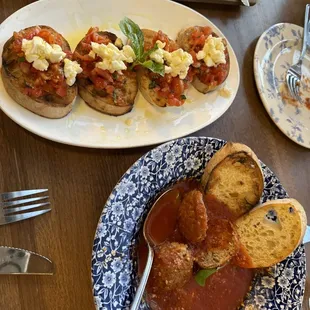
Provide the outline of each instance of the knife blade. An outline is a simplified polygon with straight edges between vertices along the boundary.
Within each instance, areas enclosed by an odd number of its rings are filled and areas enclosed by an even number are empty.
[[[246,6],[250,6],[249,0],[241,0],[242,3]]]
[[[54,269],[52,261],[45,257],[36,253],[27,250],[16,248],[4,246],[0,246],[0,275],[6,275],[10,274],[15,275],[52,275]]]

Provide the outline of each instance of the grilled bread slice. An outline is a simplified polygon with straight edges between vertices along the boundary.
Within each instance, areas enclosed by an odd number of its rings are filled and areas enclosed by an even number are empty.
[[[140,90],[144,98],[150,103],[156,106],[163,107],[167,106],[167,98],[159,96],[155,89],[150,87],[152,80],[150,76],[150,72],[147,68],[141,67],[138,71],[139,90]],[[157,32],[153,30],[149,29],[141,29],[144,36],[144,49],[145,51],[149,50],[154,47],[153,38],[156,36]],[[174,43],[171,39],[171,43],[174,44]]]
[[[173,77],[169,74],[165,74],[164,78],[157,74],[153,74],[150,70],[146,68],[141,66],[138,71],[139,90],[140,90],[144,98],[150,103],[154,105],[159,107],[174,106],[179,106],[184,104],[185,90],[189,85],[189,81],[186,78],[182,80],[178,77]],[[154,47],[155,43],[154,41],[157,36],[159,32],[154,31],[149,29],[141,29],[143,33],[144,37],[144,50],[147,51]],[[166,43],[165,49],[169,51],[173,51],[179,48],[177,44],[171,39],[167,37],[167,35],[160,32],[165,39]],[[164,84],[169,85],[163,88],[169,87],[169,91],[168,93],[162,89],[159,91],[160,86],[161,82],[159,81],[164,81]]]
[[[121,39],[119,38],[113,33],[105,31],[101,31],[96,27],[90,29],[86,35],[78,44],[74,52],[73,56],[86,70],[77,76],[77,81],[79,94],[84,101],[90,106],[98,111],[108,115],[119,116],[130,112],[133,108],[138,89],[138,85],[135,73],[130,71],[129,69],[123,70],[122,74],[117,74],[116,72],[112,75],[106,70],[98,70],[96,73],[95,64],[97,61],[91,59],[88,55],[91,49],[91,42],[88,40],[89,36],[92,40],[96,38],[97,42],[105,41],[105,44],[111,43],[115,45],[120,49],[122,46]],[[108,91],[112,87],[113,91]]]
[[[236,218],[242,215],[248,211],[258,203],[262,194],[264,186],[263,175],[258,158],[250,148],[243,144],[228,142],[225,146],[214,155],[208,163],[202,177],[202,183],[205,193],[213,195],[221,202],[225,204]]]
[[[35,90],[35,86],[36,81],[32,75],[22,70],[22,65],[25,60],[19,61],[22,57],[11,47],[15,40],[13,35],[5,44],[3,49],[1,75],[5,89],[12,99],[25,108],[41,116],[54,119],[66,116],[72,109],[73,104],[77,94],[77,86],[75,84],[67,88],[66,96],[60,96],[55,92],[44,93],[42,96],[33,96],[24,92],[25,88]],[[48,26],[41,25],[39,26],[34,26],[21,30],[20,33],[24,33],[44,31],[48,32],[52,36],[59,38],[61,45],[63,51],[71,51],[69,44],[64,37],[55,30]],[[63,65],[61,65],[59,69],[59,74],[63,75]],[[42,73],[43,74],[48,75],[50,70]]]
[[[301,204],[296,199],[281,199],[267,202],[253,209],[248,213],[237,220],[235,224],[241,246],[238,254],[234,259],[234,263],[245,268],[260,268],[269,267],[283,260],[293,252],[302,241],[307,225],[307,219],[305,211]]]
[[[200,66],[204,63],[203,60],[198,61],[197,73],[194,77],[192,84],[198,91],[205,94],[214,90],[224,83],[227,78],[229,74],[230,68],[230,60],[227,41],[223,37],[223,43],[225,47],[225,52],[226,64],[221,64],[216,67],[210,67]],[[177,37],[176,42],[181,48],[190,53],[197,53],[195,45],[193,45],[192,40],[193,35],[197,35],[197,33],[202,32],[203,35],[207,35],[204,32],[204,28],[209,28],[213,37],[219,37],[208,27],[194,26],[182,30],[179,32]],[[202,71],[201,68],[205,68]],[[202,78],[206,76],[208,78]],[[220,77],[218,76],[220,72]],[[195,63],[193,66],[195,67]]]

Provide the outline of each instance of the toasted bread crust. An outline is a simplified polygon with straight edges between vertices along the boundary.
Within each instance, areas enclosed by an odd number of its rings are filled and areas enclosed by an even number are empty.
[[[227,205],[227,206],[237,217],[243,214],[258,203],[262,194],[264,186],[264,180],[263,175],[259,161],[257,157],[251,149],[244,144],[228,142],[225,146],[214,155],[208,163],[203,174],[201,182],[205,193],[216,195],[219,186],[226,186],[227,188],[222,188],[222,193],[224,190],[226,198],[222,195],[216,199],[218,199]],[[231,176],[237,179],[233,181],[238,183],[233,183],[225,177],[226,182],[222,183],[221,176],[221,171],[225,171],[229,169],[236,174]],[[246,189],[251,186],[250,190]]]
[[[61,97],[55,94],[48,94],[38,98],[32,98],[22,92],[23,88],[23,80],[20,75],[10,71],[9,62],[11,54],[9,47],[14,40],[13,35],[4,45],[2,57],[3,63],[1,70],[1,74],[5,89],[11,97],[12,99],[25,108],[41,116],[54,119],[61,118],[67,115],[72,109],[73,104],[77,94],[77,86],[75,85],[68,87],[67,95],[65,97]],[[70,50],[70,46],[63,36],[50,27],[46,26],[40,25],[40,29],[48,29],[52,33],[60,35],[62,39],[62,50]],[[29,27],[24,30],[30,29],[35,27]]]
[[[138,90],[138,85],[136,77],[126,76],[125,89],[125,93],[120,95],[125,99],[125,104],[121,105],[116,105],[111,95],[105,94],[100,94],[95,88],[92,82],[87,78],[77,75],[77,82],[80,96],[87,104],[98,111],[108,115],[119,116],[127,113],[131,111],[133,107],[134,103]],[[107,35],[114,44],[117,39],[117,36],[110,32],[105,31],[101,31],[97,34],[103,35]],[[83,54],[82,39],[77,46],[75,50],[81,54]],[[114,90],[117,92],[117,89]]]
[[[263,180],[263,174],[259,160],[256,155],[251,148],[243,144],[239,143],[231,142],[227,142],[220,150],[216,152],[214,156],[211,158],[206,167],[204,171],[204,173],[201,180],[202,187],[204,188],[206,187],[209,180],[211,174],[215,167],[227,157],[233,154],[242,152],[246,154],[250,157],[256,162],[258,167],[260,171],[262,180]],[[263,185],[262,183],[261,190],[263,189]]]
[[[151,80],[149,76],[149,70],[143,67],[141,67],[138,71],[139,90],[140,90],[144,98],[150,103],[156,106],[162,107],[166,107],[168,102],[168,98],[159,96],[157,92],[149,87]],[[153,39],[157,32],[153,30],[147,29],[142,29],[142,30],[144,37],[144,49],[147,50],[151,49],[153,46]],[[171,43],[176,45],[176,43],[171,39],[169,39]]]
[[[159,96],[154,89],[150,89],[149,86],[151,82],[151,80],[148,73],[148,69],[140,67],[138,71],[139,90],[140,90],[144,98],[150,103],[156,106],[162,107],[166,107],[167,105],[167,99]]]
[[[245,268],[263,268],[272,266],[283,260],[288,256],[299,246],[303,239],[307,225],[307,217],[304,209],[297,200],[288,198],[270,201],[258,206],[245,215],[238,219],[235,224],[241,245],[242,252],[234,258],[234,263]]]
[[[115,116],[119,116],[127,113],[131,111],[133,107],[134,103],[134,99],[136,95],[136,78],[132,82],[129,78],[127,82],[133,84],[134,88],[134,92],[131,99],[130,104],[123,106],[118,106],[114,105],[112,98],[108,97],[104,97],[97,95],[94,91],[94,85],[89,83],[84,79],[78,79],[78,88],[79,94],[84,101],[90,106],[96,110],[109,115]],[[130,87],[127,91],[131,91]]]
[[[307,216],[304,208],[296,199],[292,198],[285,198],[283,199],[272,200],[257,206],[251,210],[250,210],[248,214],[250,214],[254,212],[258,209],[262,207],[267,207],[272,205],[276,205],[291,204],[294,206],[300,217],[301,223],[301,232],[300,236],[299,241],[295,248],[301,243],[304,237],[307,227]]]
[[[18,82],[13,76],[8,74],[3,66],[1,69],[1,74],[4,86],[6,90],[13,100],[25,108],[33,112],[34,113],[47,118],[56,119],[61,118],[67,115],[72,109],[73,104],[77,93],[77,86],[75,85],[69,88],[70,94],[66,96],[73,97],[71,103],[67,104],[59,102],[58,103],[40,99],[35,100],[24,94],[20,90],[18,86]]]
[[[193,78],[192,84],[198,91],[205,94],[207,93],[215,90],[224,83],[227,78],[229,74],[230,64],[230,57],[227,48],[227,43],[225,39],[223,39],[223,42],[226,48],[226,61],[228,64],[228,68],[229,68],[226,73],[226,76],[224,80],[221,84],[215,86],[213,85],[209,85],[202,82],[197,75]],[[203,27],[198,26],[194,26],[182,30],[178,33],[177,37],[176,42],[181,48],[188,52],[190,52],[192,47],[191,48],[190,39],[191,37],[193,32],[198,29]],[[218,37],[218,35],[217,34],[213,32],[211,36]]]

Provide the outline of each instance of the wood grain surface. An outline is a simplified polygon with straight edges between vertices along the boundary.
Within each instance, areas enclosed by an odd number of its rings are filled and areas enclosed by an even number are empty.
[[[94,310],[91,282],[91,254],[93,238],[98,220],[107,197],[122,174],[143,154],[152,147],[124,150],[99,150],[85,149],[58,144],[33,135],[17,125],[0,111],[0,192],[16,190],[48,187],[53,212],[37,218],[7,226],[0,226],[0,244],[24,248],[38,252],[51,258],[56,266],[55,276],[36,277],[0,276],[0,310],[76,310]],[[195,9],[213,21],[227,36],[235,51],[239,62],[241,73],[241,85],[235,101],[229,110],[216,122],[193,135],[211,136],[245,143],[255,150],[259,158],[265,162],[278,176],[291,197],[297,198],[304,206],[310,218],[309,188],[310,182],[310,151],[294,143],[281,133],[266,113],[257,92],[253,76],[253,54],[258,37],[270,26],[283,21],[302,25],[306,0],[262,0],[252,8],[201,4],[190,5]],[[31,0],[0,0],[0,23],[15,11],[31,2]],[[308,309],[309,289],[304,309]]]

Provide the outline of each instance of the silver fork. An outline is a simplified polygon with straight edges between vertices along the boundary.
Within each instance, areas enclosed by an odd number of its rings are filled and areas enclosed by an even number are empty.
[[[37,189],[35,190],[27,190],[11,192],[4,193],[0,194],[0,225],[3,225],[27,219],[49,212],[51,209],[46,207],[50,205],[50,202],[46,201],[49,197],[49,196],[32,197],[30,198],[16,200],[20,198],[41,193],[44,193],[48,191],[48,189]],[[36,209],[44,207],[46,208],[30,212],[24,212],[24,211]],[[32,203],[40,200],[44,200],[46,202]]]
[[[301,99],[299,93],[299,89],[301,81],[301,73],[302,75],[301,68],[303,60],[303,59],[310,44],[310,38],[309,34],[310,28],[309,14],[310,6],[308,3],[306,6],[305,14],[304,29],[303,42],[301,54],[299,59],[297,63],[291,66],[288,70],[286,76],[286,80],[288,88],[292,97],[300,102],[301,102]]]

